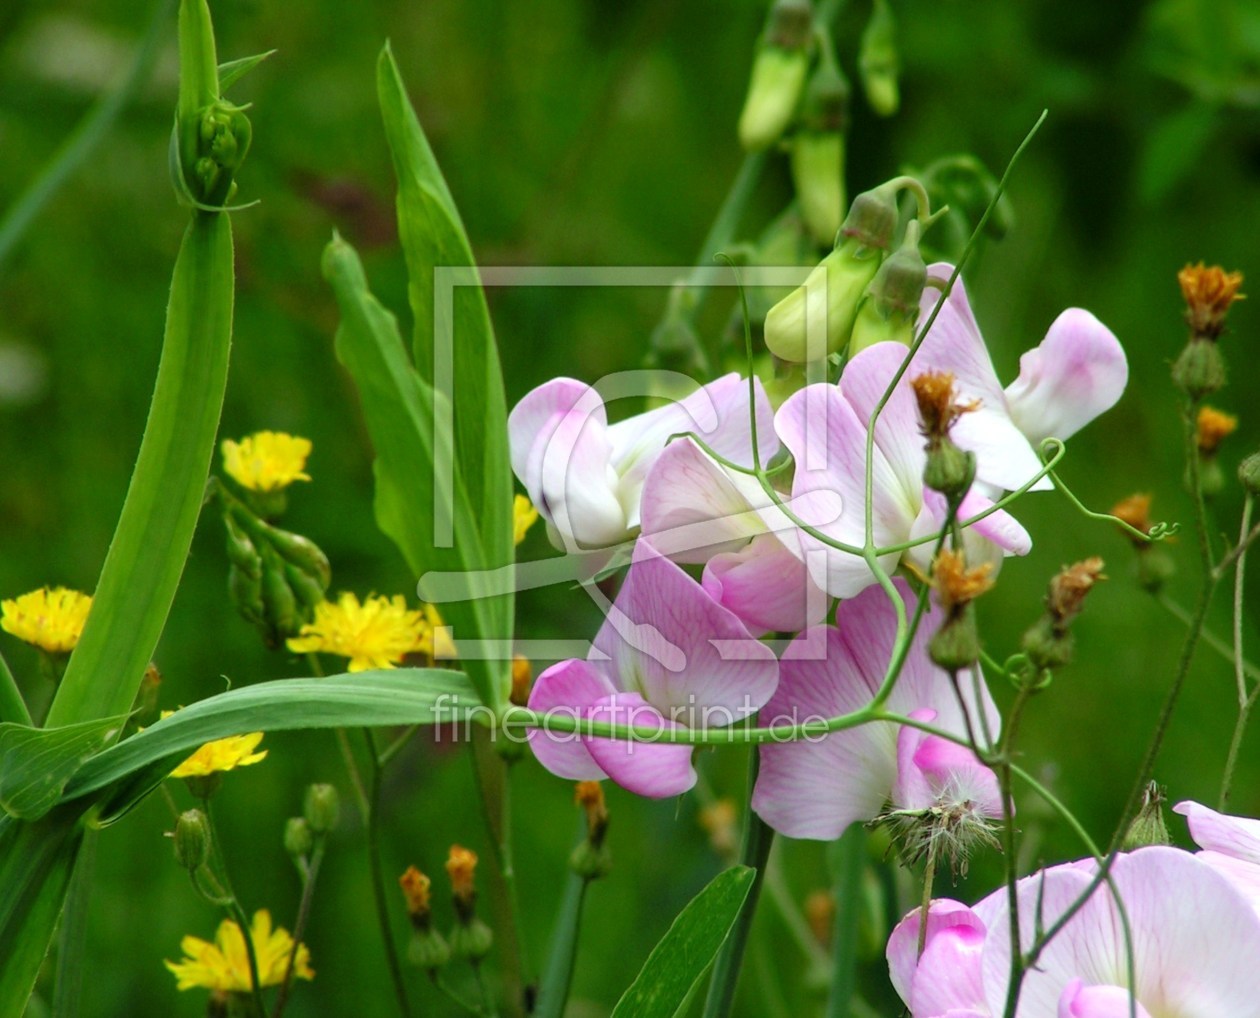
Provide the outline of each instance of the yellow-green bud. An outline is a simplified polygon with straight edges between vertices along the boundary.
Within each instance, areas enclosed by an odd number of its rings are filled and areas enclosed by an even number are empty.
[[[803,218],[815,242],[820,245],[833,244],[842,224],[845,194],[844,178],[845,138],[840,132],[823,132],[801,131],[792,138],[790,153],[792,178]]]
[[[1192,399],[1199,400],[1220,390],[1226,383],[1226,369],[1224,359],[1216,342],[1210,339],[1191,338],[1172,367],[1172,377],[1178,388]]]
[[[207,817],[200,809],[193,809],[182,812],[177,820],[173,838],[175,855],[178,862],[183,868],[191,872],[200,869],[209,859],[211,834]]]
[[[809,67],[809,45],[812,27],[812,14],[808,0],[779,0],[771,10],[765,35],[759,43],[750,77],[749,88],[740,117],[738,131],[741,144],[747,151],[759,151],[768,147],[780,138],[791,122],[802,96]]]
[[[295,635],[302,624],[295,596],[288,583],[283,564],[275,554],[268,549],[268,554],[264,555],[261,596],[264,612],[263,624],[265,641],[269,647],[279,646],[285,638]]]
[[[922,294],[927,281],[927,269],[918,244],[920,228],[917,220],[912,220],[907,226],[905,238],[897,251],[884,260],[868,288],[867,297],[860,306],[849,344],[850,357],[879,342],[896,341],[908,346],[913,342]]]
[[[314,834],[324,834],[334,829],[338,824],[340,812],[339,796],[335,787],[329,784],[317,783],[307,787],[304,803],[304,816]]]
[[[1249,455],[1241,462],[1238,469],[1238,478],[1246,492],[1251,495],[1260,495],[1260,452]]]
[[[781,360],[797,363],[819,359],[844,347],[849,340],[860,300],[879,267],[879,253],[855,239],[847,239],[810,272],[805,282],[772,308],[766,317],[764,331],[766,347]]]
[[[571,854],[569,862],[570,869],[579,876],[587,880],[592,880],[604,877],[611,871],[612,865],[611,853],[607,843],[594,844],[589,838],[579,843]]]
[[[287,820],[284,832],[283,841],[286,852],[295,859],[307,856],[313,848],[313,835],[309,824],[304,817],[291,817]]]
[[[493,934],[490,928],[479,918],[474,915],[464,922],[459,923],[452,929],[449,939],[450,952],[453,957],[461,959],[465,958],[473,962],[479,961],[488,955],[493,944]]]
[[[1143,793],[1141,807],[1126,832],[1121,847],[1125,852],[1148,846],[1166,846],[1172,843],[1163,815],[1164,793],[1156,782],[1150,781]]]
[[[899,107],[898,73],[899,63],[895,39],[895,23],[889,3],[885,0],[875,0],[871,16],[862,35],[858,60],[859,72],[868,103],[878,116],[892,116]]]
[[[414,929],[408,945],[408,960],[411,965],[426,971],[433,971],[441,968],[449,962],[452,954],[451,947],[440,933],[432,928],[422,930]]]

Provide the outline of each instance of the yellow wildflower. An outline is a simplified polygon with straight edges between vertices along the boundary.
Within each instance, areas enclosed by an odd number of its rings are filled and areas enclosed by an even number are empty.
[[[422,609],[428,628],[421,641],[420,651],[433,660],[447,660],[455,658],[457,654],[449,629],[443,619],[438,608],[432,604],[424,604]]]
[[[1238,417],[1203,404],[1199,409],[1196,420],[1196,441],[1201,455],[1208,459],[1215,456],[1223,440],[1235,431],[1238,425]]]
[[[538,511],[526,496],[519,494],[514,496],[513,507],[514,542],[517,546],[524,540],[529,530],[538,519],[539,515]]]
[[[255,752],[264,735],[262,731],[212,741],[205,744],[172,771],[169,777],[176,778],[203,777],[215,773],[229,771],[238,767],[251,765],[261,761],[267,756],[267,750]]]
[[[370,595],[361,604],[354,593],[343,592],[336,603],[325,601],[316,606],[313,621],[303,625],[298,635],[286,641],[288,648],[297,653],[319,652],[349,658],[349,672],[394,668],[410,653],[432,653],[434,638],[428,610],[408,610],[403,595],[389,597]]]
[[[222,452],[225,471],[242,487],[251,491],[268,492],[279,491],[297,480],[310,481],[310,477],[304,471],[306,460],[312,449],[311,440],[281,432],[261,431],[237,441],[229,440],[222,442]]]
[[[447,861],[445,865],[452,887],[453,897],[462,902],[471,903],[475,895],[474,882],[478,856],[472,851],[457,844],[450,847]]]
[[[431,908],[430,899],[431,879],[412,864],[399,878],[399,883],[403,893],[408,913],[413,920],[427,918]]]
[[[0,627],[11,634],[50,653],[67,653],[73,650],[80,636],[93,600],[89,595],[62,587],[50,588],[44,587],[0,603]]]
[[[184,937],[180,946],[186,957],[178,963],[167,960],[163,963],[176,977],[179,991],[196,987],[229,992],[249,992],[253,989],[245,942],[239,926],[234,920],[226,919],[219,924],[213,944],[191,935]],[[273,928],[269,912],[264,909],[255,912],[250,931],[257,962],[259,980],[263,988],[283,983],[294,941],[288,931],[281,927]],[[305,944],[299,944],[294,955],[293,972],[295,977],[309,980],[315,977],[309,963],[309,951]]]

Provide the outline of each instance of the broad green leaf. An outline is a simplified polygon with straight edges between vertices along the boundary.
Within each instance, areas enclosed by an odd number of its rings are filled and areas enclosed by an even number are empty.
[[[163,765],[162,776],[205,742],[251,732],[343,727],[425,724],[456,721],[476,715],[482,701],[463,673],[448,669],[419,669],[406,668],[313,678],[281,679],[231,690],[189,705],[88,760],[64,789],[66,801],[94,793],[152,765]]]
[[[41,729],[15,724],[0,724],[0,808],[15,818],[33,820],[43,816],[57,803],[67,782],[86,760],[102,749],[120,728],[125,717],[95,721],[89,721],[61,728]]]
[[[0,813],[0,1018],[18,1018],[23,1014],[58,920],[82,838],[81,807],[61,807],[37,822],[22,821]]]
[[[355,381],[376,456],[376,518],[381,528],[398,546],[417,577],[429,570],[469,574],[469,598],[442,604],[442,612],[457,639],[510,637],[511,596],[488,594],[484,586],[487,561],[460,470],[441,470],[434,464],[453,463],[452,435],[435,425],[435,414],[445,406],[445,399],[422,380],[408,360],[395,319],[370,293],[361,262],[351,246],[335,236],[324,253],[323,270],[334,291],[343,317],[336,336],[336,353]],[[463,664],[486,704],[496,709],[506,702],[509,681],[504,663],[471,656]],[[436,538],[435,505],[450,506],[454,541],[448,546]]]
[[[683,910],[651,953],[635,981],[623,995],[613,1011],[613,1018],[673,1018],[694,986],[712,962],[738,916],[754,880],[756,870],[745,866],[735,866],[718,875]]]
[[[94,605],[48,714],[47,725],[56,727],[128,712],[162,630],[180,578],[202,503],[227,379],[234,287],[231,230],[226,214],[195,212],[182,242],[174,272],[157,381],[142,444],[118,524],[94,596]]]
[[[378,60],[377,87],[384,125],[398,182],[397,211],[400,238],[409,273],[409,298],[414,318],[414,358],[419,375],[452,401],[456,454],[489,566],[510,566],[514,558],[511,513],[512,484],[508,455],[505,393],[499,357],[483,289],[476,274],[474,257],[456,205],[409,99],[388,43]],[[458,285],[450,293],[434,272],[449,267],[470,270],[472,285]]]

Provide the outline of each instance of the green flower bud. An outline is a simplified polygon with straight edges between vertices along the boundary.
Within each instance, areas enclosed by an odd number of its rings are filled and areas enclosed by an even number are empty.
[[[296,635],[301,625],[301,619],[294,593],[288,584],[283,564],[269,548],[264,558],[264,566],[262,578],[262,591],[264,640],[270,648],[279,646],[285,638]]]
[[[753,267],[779,267],[813,265],[817,259],[815,247],[807,233],[803,219],[794,204],[778,216],[762,233],[748,258],[748,264]],[[756,285],[754,276],[750,275],[751,284],[745,288],[749,315],[755,326],[762,324],[771,307],[792,292],[793,286],[770,286]],[[737,301],[732,320],[732,338],[739,340],[731,345],[742,351],[743,323],[742,308]]]
[[[1260,494],[1260,451],[1245,458],[1240,464],[1238,470],[1238,479],[1247,493],[1254,496]]]
[[[285,563],[284,570],[286,581],[296,597],[301,609],[300,613],[303,618],[310,619],[310,610],[325,600],[326,585],[314,577],[291,564]]]
[[[331,579],[331,568],[326,555],[314,542],[301,535],[270,526],[265,531],[266,539],[285,561],[317,580],[323,589],[327,589]]]
[[[1141,807],[1126,832],[1121,847],[1125,852],[1152,845],[1166,846],[1172,843],[1163,815],[1164,794],[1156,782],[1150,781],[1143,793]]]
[[[1223,470],[1218,459],[1214,457],[1202,459],[1200,463],[1199,476],[1200,489],[1205,498],[1211,498],[1221,492],[1225,482]],[[1187,489],[1192,489],[1190,473],[1187,468],[1185,482]]]
[[[408,962],[417,968],[430,972],[441,968],[449,962],[452,954],[452,948],[438,931],[430,928],[426,930],[413,930],[408,946]]]
[[[314,834],[324,834],[334,829],[338,825],[340,811],[339,796],[335,787],[329,784],[317,783],[307,787],[304,804],[304,816]]]
[[[905,238],[898,250],[884,260],[869,287],[866,299],[859,308],[849,346],[850,358],[878,342],[895,341],[908,346],[913,342],[919,313],[920,302],[927,278],[927,268],[918,245],[920,228],[917,220],[912,220],[907,226]]]
[[[1056,624],[1050,616],[1045,615],[1026,631],[1021,642],[1021,648],[1031,664],[1037,672],[1049,671],[1066,666],[1072,660],[1074,648],[1074,639],[1070,630],[1065,629]]]
[[[842,223],[845,195],[844,174],[845,140],[840,132],[821,133],[802,130],[793,137],[790,150],[790,162],[793,182],[803,217],[815,242],[820,245],[833,244]]]
[[[1137,560],[1137,580],[1143,590],[1152,593],[1158,593],[1164,585],[1176,572],[1176,566],[1171,557],[1161,548],[1155,545],[1149,545],[1138,549]]]
[[[191,872],[199,869],[209,860],[211,835],[207,816],[199,809],[192,809],[182,812],[177,820],[174,835],[174,850],[177,861],[183,868]]]
[[[818,359],[843,348],[849,340],[860,300],[879,267],[879,254],[854,239],[848,239],[831,253],[810,273],[805,282],[772,308],[766,317],[764,328],[766,346],[776,357],[796,364]]]
[[[766,149],[780,138],[791,122],[804,89],[810,61],[808,49],[812,27],[812,15],[808,0],[778,0],[770,14],[766,32],[759,44],[750,77],[749,88],[739,120],[738,132],[741,144],[748,152]]]
[[[980,648],[974,609],[969,603],[952,614],[933,635],[929,642],[929,657],[937,666],[947,671],[955,672],[969,669],[979,658]]]
[[[1192,338],[1188,343],[1172,367],[1172,377],[1178,388],[1193,400],[1199,400],[1220,390],[1226,383],[1226,368],[1224,359],[1216,342],[1209,339]]]
[[[260,577],[262,565],[256,546],[249,536],[229,512],[225,512],[223,518],[226,534],[226,553],[230,563],[249,576]]]
[[[856,241],[860,246],[887,250],[891,247],[899,216],[897,205],[897,188],[886,184],[857,195],[851,205],[840,231],[842,237]]]
[[[607,875],[612,870],[612,857],[607,843],[594,844],[590,839],[585,839],[576,846],[570,857],[569,866],[572,871],[587,880],[599,879]]]
[[[183,778],[185,786],[193,797],[204,802],[216,794],[222,784],[223,772],[216,771],[202,775],[191,775]]]
[[[970,488],[975,476],[976,460],[973,452],[961,450],[946,436],[933,448],[928,448],[923,480],[926,487],[945,495],[947,499],[961,499]]]
[[[286,823],[283,840],[285,849],[288,854],[296,859],[304,858],[310,853],[313,847],[313,835],[309,824],[304,817],[290,817]]]
[[[493,944],[493,932],[479,917],[472,916],[466,922],[458,924],[452,929],[449,939],[450,950],[452,957],[477,962],[488,955]]]
[[[261,571],[251,576],[234,564],[229,567],[228,582],[228,591],[231,602],[244,619],[253,624],[263,625],[266,614],[262,599],[262,578]]]
[[[895,39],[896,29],[890,5],[886,0],[875,0],[870,18],[862,35],[858,60],[859,72],[868,103],[878,116],[892,116],[899,109],[899,95],[898,80],[899,62]]]

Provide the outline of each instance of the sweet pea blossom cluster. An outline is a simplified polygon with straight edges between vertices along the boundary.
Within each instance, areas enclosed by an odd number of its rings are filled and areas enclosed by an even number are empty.
[[[660,797],[685,793],[696,781],[690,746],[649,735],[680,727],[710,729],[759,717],[762,724],[821,721],[860,709],[873,700],[923,727],[875,723],[764,746],[752,807],[773,828],[794,837],[834,838],[850,824],[892,810],[952,809],[982,828],[1003,813],[995,777],[959,739],[977,719],[992,738],[1000,721],[981,679],[966,690],[929,658],[926,641],[942,620],[939,606],[930,608],[887,690],[898,613],[861,551],[869,527],[882,571],[926,575],[931,569],[931,542],[951,521],[946,497],[924,485],[926,456],[912,381],[929,372],[949,376],[961,412],[952,439],[975,458],[975,481],[954,508],[970,561],[992,563],[1029,551],[1032,539],[996,501],[1008,490],[1047,487],[1036,446],[1044,437],[1067,438],[1117,401],[1128,378],[1124,353],[1114,335],[1089,312],[1074,308],[1060,314],[1039,346],[1023,355],[1018,379],[1002,387],[960,282],[947,286],[953,266],[932,265],[919,314],[932,325],[917,347],[879,341],[851,357],[837,381],[804,385],[775,409],[760,381],[728,374],[669,404],[611,425],[598,389],[573,379],[555,379],[526,394],[509,416],[512,465],[558,549],[589,552],[633,542],[628,571],[586,658],[562,661],[541,672],[528,705],[542,715],[619,723],[639,729],[636,741],[537,729],[530,736],[535,755],[551,772],[574,781],[610,778],[638,794]],[[760,637],[797,634],[779,659]],[[908,605],[915,595],[900,576],[893,589]]]

